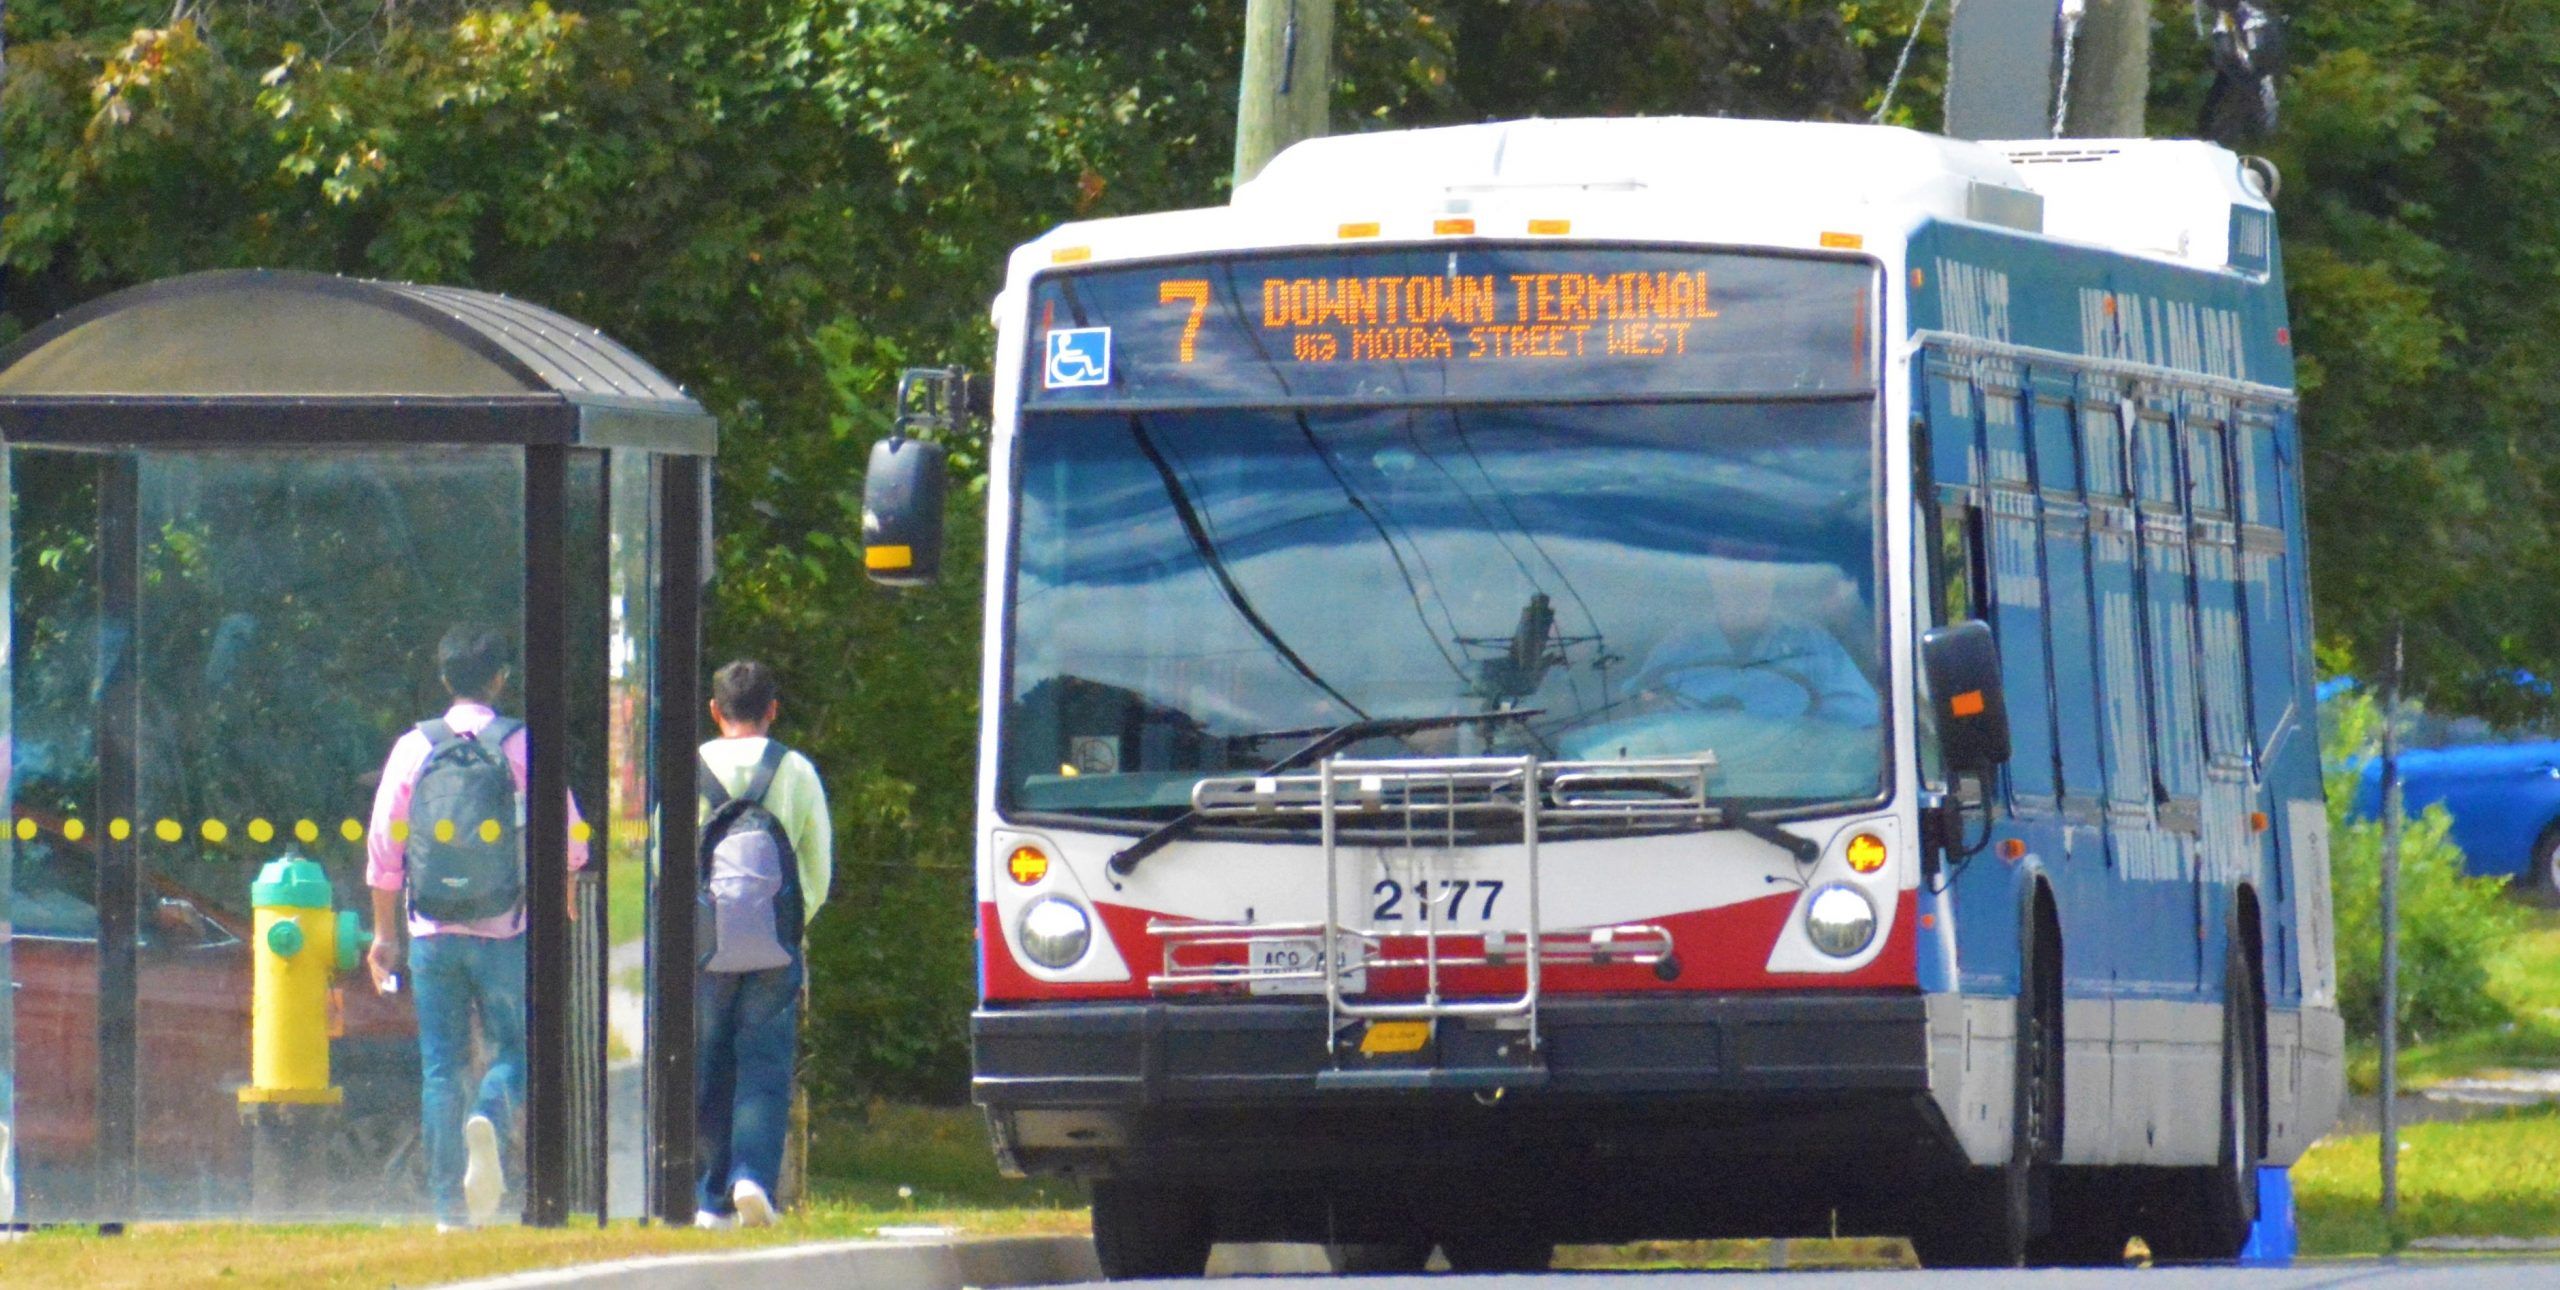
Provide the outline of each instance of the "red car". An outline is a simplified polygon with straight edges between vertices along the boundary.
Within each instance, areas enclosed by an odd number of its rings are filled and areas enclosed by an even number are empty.
[[[249,1081],[251,974],[248,919],[159,874],[146,874],[137,948],[137,1202],[141,1217],[217,1217],[251,1212],[249,1139],[235,1095]],[[39,1222],[128,1217],[96,1212],[92,1187],[98,1119],[98,918],[84,883],[44,886],[42,852],[22,844],[10,946],[16,1015],[15,1128],[21,1220]],[[332,1077],[346,1092],[345,1107],[315,1162],[330,1211],[371,1213],[412,1212],[423,1204],[418,1138],[416,1025],[407,995],[380,997],[360,972],[346,974],[333,1015]],[[82,857],[63,868],[85,878],[90,867]]]

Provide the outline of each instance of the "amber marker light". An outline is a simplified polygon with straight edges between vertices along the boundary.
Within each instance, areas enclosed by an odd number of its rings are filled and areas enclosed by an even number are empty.
[[[1030,886],[1042,881],[1049,872],[1051,862],[1048,856],[1036,847],[1026,845],[1015,848],[1007,859],[1007,875],[1019,885]]]
[[[1527,230],[1531,235],[1556,236],[1569,234],[1571,227],[1570,221],[1563,219],[1530,219],[1527,224]]]
[[[1884,867],[1888,858],[1887,848],[1882,839],[1871,833],[1860,833],[1850,839],[1845,852],[1846,860],[1853,871],[1862,875],[1876,873]]]
[[[1051,258],[1053,264],[1067,264],[1078,263],[1090,260],[1092,253],[1091,248],[1086,246],[1071,246],[1053,250]]]
[[[1863,236],[1856,233],[1829,231],[1820,234],[1819,244],[1824,248],[1833,249],[1855,250],[1863,248]]]
[[[1372,221],[1366,222],[1348,222],[1338,225],[1337,236],[1346,239],[1377,237],[1382,229],[1379,223]]]
[[[1436,220],[1433,225],[1433,233],[1440,235],[1472,235],[1476,230],[1475,221],[1471,218],[1445,218]]]

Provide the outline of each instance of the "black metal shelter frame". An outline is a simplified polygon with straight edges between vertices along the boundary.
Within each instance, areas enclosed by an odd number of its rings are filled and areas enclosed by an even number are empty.
[[[580,551],[566,522],[573,456],[622,448],[649,456],[655,552],[654,723],[649,750],[656,872],[648,900],[646,1212],[667,1222],[689,1222],[693,1212],[695,774],[709,460],[715,448],[715,420],[677,386],[595,329],[521,301],[482,292],[282,271],[207,272],[120,291],[53,321],[0,354],[0,444],[115,453],[100,478],[97,584],[102,621],[134,621],[143,578],[135,453],[259,448],[399,450],[467,446],[521,451],[523,524],[521,695],[530,748],[527,802],[527,1092],[523,1195],[525,1222],[556,1226],[576,1207],[604,1215],[603,1168],[593,1170],[594,1196],[571,1196],[571,946],[567,888],[572,687],[570,606],[603,598],[571,595],[576,577],[602,567],[602,551]],[[93,1213],[109,1222],[134,1214],[141,1079],[134,1009],[98,1007]],[[135,816],[142,709],[135,668],[105,654],[137,649],[131,632],[101,637],[96,745],[100,818]],[[134,998],[143,896],[138,835],[98,839],[96,884],[99,999]],[[604,1157],[602,1115],[586,1148]]]

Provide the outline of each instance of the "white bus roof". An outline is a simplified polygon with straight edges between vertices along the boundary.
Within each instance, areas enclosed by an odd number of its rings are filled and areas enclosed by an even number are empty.
[[[2256,176],[2232,153],[2214,144],[2185,140],[2070,140],[1976,143],[1896,127],[1718,118],[1665,117],[1531,120],[1323,137],[1292,145],[1234,193],[1228,208],[1095,221],[1062,227],[1037,245],[1119,241],[1141,230],[1186,244],[1233,220],[1243,229],[1301,228],[1426,212],[1454,216],[1535,208],[1556,215],[1671,207],[1687,227],[1809,228],[1849,219],[1910,224],[1926,217],[1986,223],[2204,268],[2227,268],[2232,206],[2270,209]]]

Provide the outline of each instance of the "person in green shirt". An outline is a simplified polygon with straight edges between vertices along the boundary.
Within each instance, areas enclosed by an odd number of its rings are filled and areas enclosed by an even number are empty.
[[[791,943],[773,955],[789,962],[756,970],[725,970],[714,960],[697,977],[698,1226],[769,1225],[790,1116],[798,1034],[798,1002],[804,979],[804,945],[786,933]],[[800,916],[791,931],[800,931],[826,899],[832,879],[832,828],[825,790],[815,766],[797,751],[779,750],[769,735],[779,707],[775,674],[761,662],[737,659],[714,674],[710,714],[722,736],[700,747],[706,821],[721,801],[751,796],[759,779],[769,777],[758,800],[785,834],[793,858]],[[790,905],[787,886],[775,907]]]

